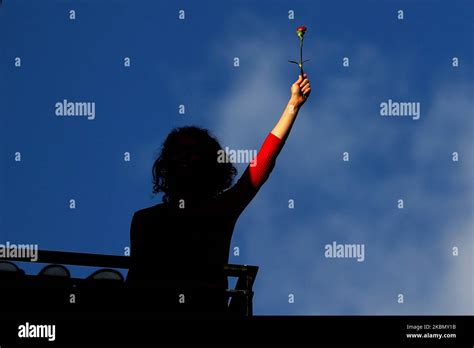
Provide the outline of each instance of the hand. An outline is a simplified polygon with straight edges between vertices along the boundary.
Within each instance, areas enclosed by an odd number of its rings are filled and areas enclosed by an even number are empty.
[[[304,79],[300,74],[298,80],[293,83],[291,87],[291,99],[299,106],[303,105],[305,103],[311,92],[311,88],[310,83],[307,77],[307,74],[304,74]]]

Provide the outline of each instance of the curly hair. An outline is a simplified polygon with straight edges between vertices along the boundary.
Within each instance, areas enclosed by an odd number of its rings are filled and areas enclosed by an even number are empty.
[[[200,155],[199,167],[197,173],[193,173],[196,189],[200,195],[210,197],[215,196],[231,186],[237,173],[236,169],[230,161],[218,161],[218,154],[223,150],[217,139],[207,130],[196,126],[187,126],[173,129],[168,135],[161,148],[161,152],[154,162],[152,169],[153,179],[153,194],[164,192],[163,202],[169,202],[170,198],[176,193],[176,187],[185,184],[176,179],[176,169],[177,167],[176,156],[180,154],[180,142],[183,138],[192,139],[195,145],[192,147],[192,151]]]

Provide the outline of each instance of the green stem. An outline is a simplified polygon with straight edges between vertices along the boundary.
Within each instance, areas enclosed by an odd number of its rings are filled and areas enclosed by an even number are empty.
[[[301,38],[300,41],[300,72],[302,77],[304,76],[303,65],[303,57],[302,59],[303,53],[303,40],[305,39]]]

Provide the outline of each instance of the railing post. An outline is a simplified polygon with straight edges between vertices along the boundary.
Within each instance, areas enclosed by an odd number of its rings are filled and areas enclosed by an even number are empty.
[[[246,296],[245,294],[246,300],[246,316],[248,317],[253,316],[253,289],[252,291],[253,283],[253,277],[247,273],[245,276],[246,280]]]

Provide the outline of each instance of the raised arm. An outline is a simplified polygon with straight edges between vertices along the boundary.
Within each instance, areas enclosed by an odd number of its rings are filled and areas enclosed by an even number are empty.
[[[310,84],[306,73],[304,77],[304,81],[301,75],[291,86],[291,96],[279,120],[265,140],[253,164],[248,167],[242,178],[247,179],[247,175],[250,184],[256,191],[261,187],[268,177],[274,166],[276,159],[288,136],[295,121],[301,107],[306,101],[311,91]]]
[[[276,159],[284,144],[289,134],[301,107],[306,101],[311,91],[310,84],[306,74],[304,80],[301,74],[296,82],[291,85],[291,96],[279,120],[266,138],[257,155],[234,186],[222,194],[225,207],[231,208],[238,216],[250,202],[267,179],[275,164]]]
[[[285,140],[288,136],[295,121],[300,108],[304,104],[308,97],[311,92],[311,87],[308,79],[307,78],[307,74],[304,74],[305,79],[300,75],[298,79],[291,87],[291,96],[289,101],[279,120],[271,132],[280,139]]]

